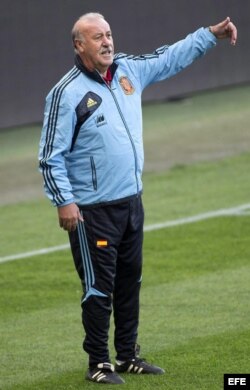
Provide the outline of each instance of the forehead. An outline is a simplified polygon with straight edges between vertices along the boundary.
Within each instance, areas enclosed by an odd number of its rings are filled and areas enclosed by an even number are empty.
[[[79,26],[79,30],[83,33],[88,35],[92,35],[100,33],[108,33],[106,32],[110,31],[110,27],[106,20],[105,20],[101,18],[97,18],[95,19],[91,19],[84,21],[80,22]]]

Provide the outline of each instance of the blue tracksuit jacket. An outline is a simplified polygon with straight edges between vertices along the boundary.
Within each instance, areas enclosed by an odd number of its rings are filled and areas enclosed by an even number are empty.
[[[88,72],[77,56],[75,65],[50,92],[47,97],[39,154],[40,168],[43,174],[45,191],[54,205],[59,206],[66,205],[73,202],[83,206],[89,206],[111,202],[115,202],[142,192],[142,174],[144,157],[143,153],[142,126],[141,95],[144,88],[153,83],[169,78],[186,67],[216,44],[216,37],[205,28],[201,28],[184,39],[172,45],[159,48],[153,54],[137,56],[122,54],[117,54],[111,67],[112,81],[109,87],[97,72]]]

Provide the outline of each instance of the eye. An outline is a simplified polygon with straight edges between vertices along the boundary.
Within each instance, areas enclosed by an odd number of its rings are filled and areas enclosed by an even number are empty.
[[[95,39],[93,40],[98,41],[102,39],[102,35],[98,35],[93,38]]]

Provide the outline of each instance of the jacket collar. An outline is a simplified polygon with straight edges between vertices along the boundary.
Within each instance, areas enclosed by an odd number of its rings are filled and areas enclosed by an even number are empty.
[[[105,84],[105,82],[97,70],[91,71],[88,70],[84,65],[79,55],[76,55],[75,58],[75,63],[76,67],[80,70],[88,77],[102,84]],[[113,80],[113,78],[118,66],[114,61],[110,66],[109,68],[111,73],[112,78]]]

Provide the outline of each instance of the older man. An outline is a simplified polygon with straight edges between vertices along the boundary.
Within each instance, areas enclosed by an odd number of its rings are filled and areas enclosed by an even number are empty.
[[[163,46],[150,55],[135,56],[123,54],[114,55],[114,47],[112,33],[109,25],[102,15],[95,13],[89,13],[82,16],[75,24],[72,31],[73,42],[76,54],[75,65],[52,90],[47,97],[43,129],[40,145],[40,168],[44,177],[45,190],[49,198],[57,208],[60,226],[68,232],[75,265],[83,286],[82,311],[82,319],[85,332],[83,347],[89,356],[89,367],[85,378],[97,383],[120,384],[125,382],[119,374],[125,372],[140,374],[163,374],[164,370],[147,362],[139,357],[139,348],[137,344],[139,312],[139,295],[141,283],[142,262],[143,224],[144,216],[141,198],[143,159],[141,96],[143,89],[153,83],[170,77],[189,65],[216,44],[217,39],[228,38],[234,46],[237,39],[237,31],[229,17],[219,24],[206,28],[201,28],[181,41],[169,46]],[[115,367],[111,364],[108,347],[109,323],[113,307],[115,330],[114,341],[116,352],[116,362]]]

